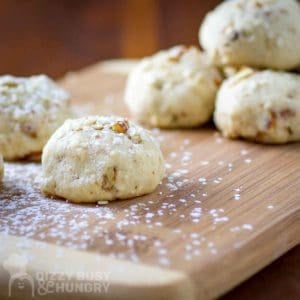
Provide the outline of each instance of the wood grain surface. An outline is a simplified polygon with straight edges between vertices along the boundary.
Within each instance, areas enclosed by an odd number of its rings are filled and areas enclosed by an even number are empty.
[[[58,199],[47,199],[40,195],[36,183],[31,190],[29,185],[38,179],[41,166],[30,164],[6,164],[8,171],[0,196],[0,227],[5,229],[5,246],[0,253],[0,260],[5,262],[7,253],[12,253],[16,242],[12,236],[24,236],[29,245],[23,239],[19,250],[32,249],[35,240],[43,241],[46,251],[32,250],[35,254],[29,265],[29,272],[40,270],[50,272],[57,261],[52,253],[56,253],[55,246],[64,252],[62,261],[59,265],[60,270],[75,272],[77,261],[82,270],[96,270],[102,266],[112,274],[110,290],[102,297],[109,299],[140,299],[141,295],[148,299],[210,299],[222,295],[267,265],[299,243],[300,173],[299,155],[300,145],[266,146],[240,141],[225,140],[215,130],[211,124],[203,128],[192,130],[152,131],[160,142],[167,164],[167,176],[155,192],[149,195],[126,201],[116,201],[104,207],[70,204]],[[99,64],[77,73],[70,73],[60,83],[71,92],[76,110],[79,115],[94,114],[113,114],[128,116],[122,97],[126,70],[131,68],[131,64],[124,63],[121,74],[116,72],[115,64]],[[9,205],[8,195],[14,195],[15,206]],[[93,266],[94,256],[100,257],[101,263]],[[27,217],[21,228],[17,226],[22,216]],[[42,263],[45,253],[49,253],[49,262]],[[117,265],[126,268],[126,273],[119,273]],[[95,294],[85,296],[93,298]]]

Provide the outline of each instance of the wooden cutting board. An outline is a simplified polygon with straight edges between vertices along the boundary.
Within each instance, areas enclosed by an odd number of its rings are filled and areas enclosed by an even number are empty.
[[[300,143],[281,146],[267,146],[223,139],[211,125],[194,130],[151,131],[160,141],[167,165],[167,177],[153,194],[126,201],[117,201],[105,206],[71,204],[58,199],[47,199],[39,193],[40,164],[31,163],[6,163],[6,176],[0,195],[0,299],[8,297],[8,269],[12,275],[14,271],[7,262],[16,261],[15,256],[22,257],[23,267],[33,278],[37,272],[49,273],[58,272],[71,274],[70,278],[78,282],[78,271],[90,274],[100,271],[106,276],[109,286],[107,291],[93,291],[85,294],[85,298],[111,299],[211,299],[221,295],[252,275],[300,242],[299,218],[300,198]],[[112,114],[128,116],[122,97],[127,72],[133,63],[129,62],[96,64],[79,72],[68,74],[60,83],[72,93],[76,113],[80,115],[95,114]],[[69,292],[64,294],[59,289],[48,295],[49,299],[82,297],[82,293]],[[94,282],[95,278],[84,278],[85,282]],[[35,295],[38,299],[40,295],[36,289]]]

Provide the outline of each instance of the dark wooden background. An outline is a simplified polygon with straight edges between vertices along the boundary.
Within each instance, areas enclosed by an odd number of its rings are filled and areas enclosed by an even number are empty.
[[[71,70],[75,70],[100,60],[123,57],[141,57],[152,53],[160,49],[181,43],[190,44],[198,44],[198,28],[205,13],[221,1],[217,0],[202,1],[198,0],[0,0],[0,74],[28,75],[40,73],[45,73],[56,78]],[[299,246],[225,296],[224,300],[238,299],[275,300],[293,300],[300,299],[300,248]]]
[[[1,73],[11,73],[19,75],[26,75],[43,72],[55,77],[63,75],[66,71],[77,69],[100,60],[119,57],[140,57],[169,46],[180,43],[198,44],[197,32],[201,21],[206,11],[214,7],[219,0],[202,1],[198,0],[71,0],[0,0],[0,67]]]

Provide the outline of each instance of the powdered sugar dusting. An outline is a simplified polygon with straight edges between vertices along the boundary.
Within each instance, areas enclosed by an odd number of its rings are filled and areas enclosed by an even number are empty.
[[[237,247],[241,235],[248,235],[256,229],[249,221],[236,225],[233,221],[231,212],[223,207],[223,199],[215,203],[211,203],[211,198],[214,194],[222,192],[227,186],[236,162],[230,161],[225,156],[222,160],[205,157],[200,161],[195,160],[194,153],[190,148],[194,146],[190,139],[184,138],[176,150],[165,154],[167,175],[156,191],[150,195],[127,201],[118,201],[107,204],[102,202],[92,205],[81,205],[69,203],[63,200],[46,198],[39,190],[41,168],[40,164],[32,163],[5,163],[5,179],[0,196],[0,233],[21,236],[53,243],[75,249],[93,251],[119,259],[157,264],[163,267],[171,267],[179,263],[193,264],[194,260],[200,259],[205,255],[218,256],[222,251],[218,238],[214,239],[214,233],[219,229],[227,230],[233,240],[232,247]],[[234,188],[225,193],[231,205],[239,205],[239,201],[235,202],[230,199],[242,200],[244,190],[242,184],[236,184]],[[160,139],[163,147],[171,142],[169,136],[162,134],[160,130],[155,129],[151,132]],[[251,168],[250,164],[244,162],[245,157],[236,152],[243,168]],[[235,234],[239,234],[239,240],[234,241]],[[171,250],[176,247],[176,253]],[[193,166],[198,164],[197,169]],[[267,209],[271,209],[270,204]]]

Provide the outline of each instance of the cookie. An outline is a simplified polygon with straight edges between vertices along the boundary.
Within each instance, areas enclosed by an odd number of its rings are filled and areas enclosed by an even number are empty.
[[[133,116],[138,120],[149,125],[164,128],[176,128],[193,127],[201,125],[206,122],[211,118],[213,112],[216,92],[221,82],[222,78],[220,74],[216,68],[208,64],[205,56],[195,47],[176,46],[168,50],[159,52],[153,56],[143,59],[131,73],[128,79],[125,94],[125,100]]]
[[[69,95],[46,76],[41,75],[26,78],[9,76],[4,76],[0,77],[0,151],[5,159],[10,160],[22,159],[39,154],[40,154],[45,144],[54,131],[70,116],[69,99]]]
[[[199,39],[202,46],[206,51],[211,59],[216,65],[223,66],[241,66],[246,65],[251,67],[264,68],[269,68],[281,70],[287,70],[292,69],[300,65],[300,28],[299,24],[300,16],[300,3],[295,0],[233,0],[229,1],[225,1],[217,7],[205,17],[204,21],[199,31]]]
[[[222,85],[218,94],[216,104],[216,108],[214,116],[215,123],[224,136],[231,138],[242,138],[263,143],[280,144],[290,142],[300,141],[300,75],[285,72],[273,71],[254,71],[250,69],[245,69],[225,81]]]
[[[4,172],[4,167],[3,158],[0,152],[0,183],[2,181]]]
[[[108,201],[131,198],[153,192],[164,176],[164,164],[163,157],[158,144],[148,131],[123,118],[91,116],[78,119],[68,120],[56,131],[44,148],[42,159],[43,175],[41,189],[45,194],[57,196],[67,199],[73,202],[89,202]]]

